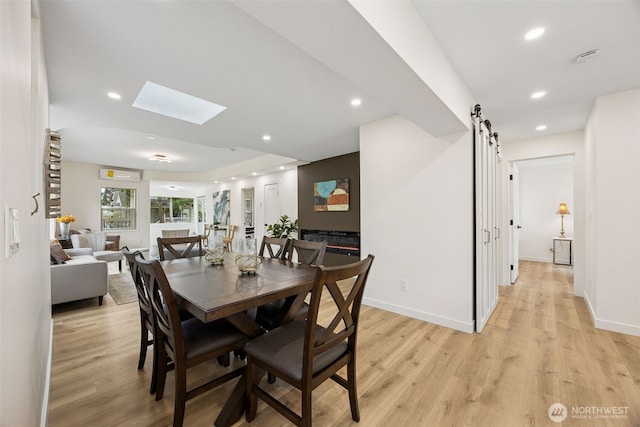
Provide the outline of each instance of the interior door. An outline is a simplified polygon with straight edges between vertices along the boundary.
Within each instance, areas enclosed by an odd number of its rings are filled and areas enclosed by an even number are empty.
[[[474,143],[475,149],[475,170],[476,224],[476,270],[475,293],[475,313],[476,331],[481,332],[489,317],[489,290],[491,273],[490,258],[491,233],[490,216],[490,197],[489,174],[490,148],[489,149],[490,135],[484,122],[480,121],[476,126]]]
[[[265,219],[264,230],[266,235],[266,230],[268,225],[276,223],[281,215],[281,203],[279,195],[279,184],[277,183],[265,185]]]
[[[512,284],[516,282],[519,274],[519,232],[521,228],[519,219],[520,217],[519,184],[519,170],[517,164],[512,163],[511,167],[509,187],[510,201],[509,199],[511,217],[510,222],[510,257],[509,261],[510,265],[510,281]]]

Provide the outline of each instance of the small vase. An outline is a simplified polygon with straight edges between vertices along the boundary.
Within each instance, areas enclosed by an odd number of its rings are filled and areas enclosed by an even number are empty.
[[[69,232],[70,224],[68,223],[60,222],[59,225],[60,231],[60,235],[61,239],[68,239],[69,237]]]

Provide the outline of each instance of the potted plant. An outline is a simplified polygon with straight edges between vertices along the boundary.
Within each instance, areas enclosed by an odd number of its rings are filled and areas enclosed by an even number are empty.
[[[293,220],[286,215],[282,215],[279,219],[279,222],[267,226],[267,233],[270,237],[283,238],[287,238],[292,237],[292,234],[298,232],[298,220]]]

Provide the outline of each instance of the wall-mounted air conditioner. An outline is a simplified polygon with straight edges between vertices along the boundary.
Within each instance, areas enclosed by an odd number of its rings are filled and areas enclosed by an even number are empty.
[[[140,172],[136,171],[124,170],[108,169],[100,169],[100,179],[107,180],[129,181],[136,182],[140,182]]]

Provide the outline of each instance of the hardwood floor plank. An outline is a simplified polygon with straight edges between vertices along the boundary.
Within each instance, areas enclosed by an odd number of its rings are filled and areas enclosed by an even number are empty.
[[[605,406],[628,407],[626,419],[569,418],[561,425],[627,427],[640,426],[640,338],[596,329],[583,299],[573,295],[573,269],[544,263],[522,262],[516,285],[500,288],[500,301],[482,334],[467,334],[363,305],[358,340],[358,382],[361,423],[352,422],[346,391],[329,380],[314,392],[314,424],[318,426],[545,426],[557,425],[548,418],[547,411],[551,403],[563,403],[568,409]],[[107,295],[102,307],[93,299],[54,307],[54,334],[49,412],[49,426],[166,426],[171,424],[173,411],[173,373],[168,375],[164,400],[157,402],[148,392],[151,364],[150,350],[144,370],[137,371],[139,321],[137,304],[118,305]],[[210,426],[235,383],[230,383],[210,391],[187,403],[185,426]],[[288,422],[264,403],[259,403],[256,420],[250,425],[264,427],[287,426]],[[271,384],[262,384],[295,410],[300,409],[299,394],[281,381]],[[224,369],[214,362],[190,372],[189,382],[195,382]],[[242,419],[235,426],[250,426]]]

